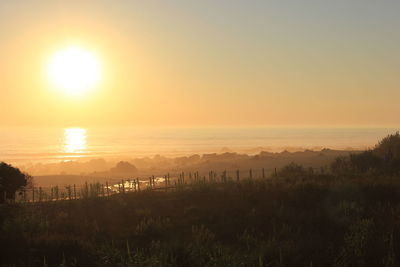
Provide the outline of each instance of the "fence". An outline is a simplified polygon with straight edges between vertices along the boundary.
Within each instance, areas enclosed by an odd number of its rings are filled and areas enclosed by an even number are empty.
[[[263,168],[261,169],[255,169],[227,171],[190,172],[170,173],[163,175],[153,175],[146,177],[140,177],[127,179],[123,179],[116,181],[116,178],[111,178],[110,182],[100,183],[85,183],[81,185],[70,185],[47,187],[36,187],[26,188],[20,191],[15,195],[15,199],[7,202],[24,203],[35,203],[66,200],[71,200],[102,197],[108,197],[117,194],[122,194],[130,192],[138,192],[144,190],[172,190],[181,188],[187,185],[197,184],[238,182],[242,179],[263,179],[267,178],[267,171]],[[270,174],[277,176],[276,168],[268,170]],[[103,177],[98,177],[99,180],[108,180]]]

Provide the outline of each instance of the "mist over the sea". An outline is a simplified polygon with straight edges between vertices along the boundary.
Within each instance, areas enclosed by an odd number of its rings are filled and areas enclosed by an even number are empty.
[[[186,156],[196,154],[233,152],[255,154],[261,151],[278,152],[285,151],[302,151],[306,149],[319,150],[323,148],[354,150],[369,148],[376,144],[380,137],[396,131],[394,128],[309,128],[269,127],[181,128],[148,128],[119,127],[115,128],[2,128],[0,132],[0,159],[17,164],[21,164],[29,162],[55,162],[96,158],[115,159],[129,157],[151,157],[158,155],[171,157]]]

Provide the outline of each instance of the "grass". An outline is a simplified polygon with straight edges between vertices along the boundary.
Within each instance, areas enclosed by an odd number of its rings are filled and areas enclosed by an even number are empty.
[[[397,266],[400,247],[400,176],[371,176],[367,175],[351,177],[315,174],[306,172],[299,175],[291,174],[262,180],[244,180],[239,183],[199,184],[169,192],[146,191],[115,195],[108,198],[99,198],[31,204],[0,206],[0,266],[199,266]]]

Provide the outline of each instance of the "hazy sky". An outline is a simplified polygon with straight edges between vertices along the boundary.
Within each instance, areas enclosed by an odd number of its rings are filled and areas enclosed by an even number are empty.
[[[2,116],[2,125],[53,125],[65,127],[75,126],[148,125],[156,126],[171,125],[371,125],[400,125],[400,82],[400,0],[340,0],[330,1],[318,0],[236,1],[232,0],[172,1],[101,1],[13,0],[0,2],[0,109]],[[81,97],[70,97],[51,87],[46,76],[46,64],[53,53],[71,44],[79,45],[96,53],[103,64],[103,77],[99,88]]]

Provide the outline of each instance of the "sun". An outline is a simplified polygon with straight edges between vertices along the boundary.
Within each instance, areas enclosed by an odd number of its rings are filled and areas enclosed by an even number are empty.
[[[99,60],[93,52],[84,49],[78,46],[70,46],[55,53],[50,59],[48,65],[48,76],[50,81],[56,88],[61,90],[65,93],[73,95],[80,95],[96,87],[100,81],[101,75],[101,65]]]

